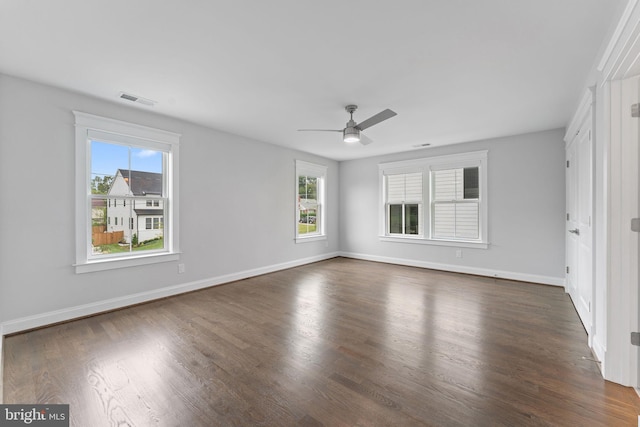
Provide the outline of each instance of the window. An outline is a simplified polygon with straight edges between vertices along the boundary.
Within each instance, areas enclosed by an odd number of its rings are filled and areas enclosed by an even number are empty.
[[[325,224],[325,192],[327,167],[298,160],[296,162],[296,215],[295,234],[297,242],[311,241],[321,239],[326,239]]]
[[[389,241],[406,241],[417,243],[477,247],[487,248],[487,200],[486,177],[487,151],[379,164],[382,200],[381,219],[381,239]]]
[[[422,188],[423,180],[421,171],[412,173],[391,174],[386,177],[387,183],[386,187],[387,193],[387,217],[389,234],[404,235],[422,235],[422,223],[421,219],[422,209]]]
[[[78,181],[76,187],[76,272],[79,273],[176,260],[178,259],[178,233],[177,167],[179,135],[164,131],[78,112],[74,112],[76,119],[76,165]],[[151,219],[151,227],[146,227],[147,219]],[[167,218],[166,227],[162,219]]]
[[[462,239],[477,240],[479,236],[479,208],[480,204],[479,197],[479,167],[470,167],[450,169],[436,170],[431,172],[433,187],[432,209],[433,237],[438,238]]]

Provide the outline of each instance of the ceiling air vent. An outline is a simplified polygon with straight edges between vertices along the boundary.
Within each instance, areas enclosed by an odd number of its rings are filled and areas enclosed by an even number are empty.
[[[157,103],[156,102],[145,98],[122,92],[120,92],[119,97],[122,99],[128,100],[129,101],[138,103],[149,106],[153,106]]]

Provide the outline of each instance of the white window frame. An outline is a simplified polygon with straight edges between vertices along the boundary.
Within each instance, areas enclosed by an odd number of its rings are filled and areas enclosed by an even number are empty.
[[[383,182],[385,221],[385,234],[391,237],[414,238],[422,238],[424,235],[425,229],[423,221],[424,215],[424,199],[425,186],[424,172],[419,168],[406,167],[408,168],[399,167],[401,168],[391,168],[385,171],[383,178]],[[388,186],[387,177],[391,175],[401,175],[414,174],[419,172],[422,176],[422,196],[420,200],[412,200],[410,199],[404,200],[400,203],[393,203],[387,200],[388,194]],[[391,233],[389,230],[391,225],[390,210],[392,204],[395,205],[402,204],[402,220],[404,225],[406,205],[412,205],[417,204],[422,215],[419,219],[419,234],[405,234],[406,227],[402,226],[402,233]]]
[[[76,273],[84,273],[173,261],[179,260],[179,209],[178,186],[179,146],[180,134],[80,112],[73,111],[75,116],[76,180],[76,204],[75,208],[76,228],[76,261],[74,265]],[[166,210],[169,221],[164,223],[165,249],[161,251],[150,253],[137,252],[115,258],[96,258],[91,256],[91,235],[90,231],[91,211],[89,200],[91,193],[90,183],[91,169],[91,139],[101,137],[106,140],[164,151],[168,153],[168,160],[165,166],[165,185],[167,193],[167,202]]]
[[[295,164],[295,217],[295,239],[296,243],[300,243],[309,242],[327,239],[326,230],[326,199],[327,177],[327,166],[312,163],[296,159]],[[299,235],[298,220],[300,211],[298,197],[299,187],[298,185],[300,176],[312,176],[318,178],[318,186],[317,190],[318,200],[318,209],[316,219],[316,232],[312,234]]]
[[[380,190],[379,217],[379,237],[381,241],[462,247],[480,248],[485,249],[489,247],[488,236],[488,215],[487,170],[488,150],[473,152],[393,162],[379,163],[379,186]],[[479,167],[479,239],[450,239],[432,237],[432,211],[433,207],[432,198],[431,171],[449,169],[464,168],[468,167]],[[422,216],[418,219],[421,221],[422,235],[402,235],[389,233],[388,224],[386,176],[394,174],[414,173],[422,172],[423,181]]]

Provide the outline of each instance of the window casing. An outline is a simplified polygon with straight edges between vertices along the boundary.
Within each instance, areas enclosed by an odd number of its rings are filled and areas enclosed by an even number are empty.
[[[75,265],[76,273],[80,273],[170,261],[179,259],[178,230],[178,175],[179,135],[174,133],[74,111],[76,122],[76,261]],[[152,219],[151,233],[146,228],[146,218]],[[151,207],[146,203],[151,201]]]
[[[380,236],[383,241],[393,241],[484,248],[488,247],[487,232],[487,151],[476,152],[379,164],[381,194]]]
[[[297,243],[326,239],[326,220],[325,215],[326,209],[325,205],[326,201],[326,182],[327,168],[326,166],[305,162],[300,160],[296,160],[296,175],[295,184],[296,188],[295,215],[296,220],[295,227],[295,238]]]

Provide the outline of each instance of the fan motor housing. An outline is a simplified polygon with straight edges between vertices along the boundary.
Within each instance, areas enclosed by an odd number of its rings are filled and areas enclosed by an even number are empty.
[[[357,128],[349,126],[344,129],[343,134],[343,140],[348,143],[351,142],[359,142],[360,140],[360,132]]]

